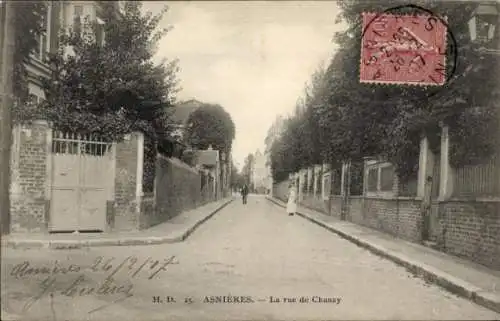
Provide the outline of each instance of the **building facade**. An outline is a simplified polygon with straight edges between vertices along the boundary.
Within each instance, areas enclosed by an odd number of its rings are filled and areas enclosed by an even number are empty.
[[[267,159],[266,155],[259,150],[257,150],[254,155],[254,160],[252,168],[252,181],[254,189],[258,193],[264,194],[268,192],[269,186],[269,168],[267,165]]]

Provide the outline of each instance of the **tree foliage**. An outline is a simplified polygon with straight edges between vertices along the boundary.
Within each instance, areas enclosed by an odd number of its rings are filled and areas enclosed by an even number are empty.
[[[252,170],[254,166],[255,162],[255,156],[251,153],[249,153],[245,158],[243,167],[241,173],[245,183],[250,184],[252,180]]]
[[[237,167],[236,167],[234,163],[232,163],[231,174],[231,186],[234,190],[234,188],[239,188],[243,186],[245,182],[245,178],[243,174],[239,172]]]
[[[176,91],[176,61],[156,63],[152,60],[158,41],[169,31],[165,29],[156,32],[158,25],[167,7],[153,17],[151,12],[141,14],[142,3],[135,1],[124,2],[123,12],[118,12],[111,2],[102,2],[104,27],[87,19],[81,30],[70,30],[60,35],[58,52],[49,55],[48,61],[53,70],[51,78],[43,80],[46,101],[41,107],[42,112],[53,124],[56,129],[87,134],[91,133],[113,140],[119,140],[126,134],[135,131],[141,131],[154,140],[168,135],[169,129],[166,109],[173,105]],[[105,36],[104,44],[100,40],[102,30]],[[68,47],[72,52],[68,54]]]
[[[270,159],[273,179],[278,182],[288,178],[289,173],[293,173],[304,167],[314,164],[322,164],[323,160],[322,149],[322,137],[320,136],[319,125],[322,116],[318,113],[322,98],[321,93],[324,89],[325,69],[319,68],[313,75],[309,84],[307,84],[302,98],[297,101],[295,113],[287,118],[281,123],[282,127],[278,131],[280,135],[276,135],[276,128],[274,128],[268,133],[267,148],[270,154]],[[274,123],[274,127],[278,125]]]
[[[297,113],[289,119],[285,130],[280,140],[274,142],[271,155],[274,180],[284,179],[291,173],[322,161],[335,164],[347,160],[359,160],[366,156],[375,156],[383,158],[395,164],[399,176],[404,180],[415,174],[418,167],[419,141],[423,135],[428,137],[434,150],[439,150],[441,124],[450,125],[451,151],[451,161],[454,166],[473,163],[488,157],[494,150],[497,125],[498,89],[494,81],[498,67],[498,60],[485,56],[475,49],[470,40],[467,23],[478,2],[467,1],[414,1],[415,4],[432,11],[436,15],[447,17],[449,31],[446,54],[448,80],[443,87],[433,87],[401,85],[380,85],[360,83],[359,78],[362,29],[362,12],[382,12],[392,7],[404,6],[408,3],[402,0],[380,1],[351,0],[339,2],[341,12],[337,20],[347,23],[347,30],[336,34],[334,38],[340,49],[332,57],[326,69],[314,75],[311,88],[305,93],[305,113]],[[390,13],[425,14],[415,7],[402,7]],[[459,55],[454,56],[454,45]]]
[[[215,149],[228,155],[231,150],[233,140],[235,136],[235,125],[230,115],[224,108],[219,105],[213,104],[205,104],[194,111],[190,114],[187,121],[186,136],[186,140],[187,144],[198,149],[207,149],[210,145]]]

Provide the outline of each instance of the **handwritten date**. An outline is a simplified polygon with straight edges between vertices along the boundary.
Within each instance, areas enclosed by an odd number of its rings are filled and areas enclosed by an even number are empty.
[[[58,261],[53,262],[51,265],[37,266],[28,261],[23,262],[14,266],[9,274],[17,279],[42,275],[55,275],[76,273],[93,272],[97,273],[102,272],[107,274],[107,278],[111,278],[119,272],[126,271],[132,279],[139,276],[141,272],[147,273],[147,279],[151,280],[162,271],[166,271],[167,266],[178,263],[173,255],[160,261],[149,257],[143,260],[139,260],[136,256],[129,256],[120,261],[113,257],[108,258],[100,256],[95,259],[90,265],[85,265],[71,264],[65,266]]]

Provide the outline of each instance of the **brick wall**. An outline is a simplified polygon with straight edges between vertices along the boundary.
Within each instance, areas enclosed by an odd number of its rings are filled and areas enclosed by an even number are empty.
[[[136,185],[137,181],[138,154],[139,144],[142,134],[134,133],[121,142],[116,145],[116,159],[114,205],[114,215],[112,215],[111,226],[114,230],[133,230],[139,228],[139,213],[137,213]]]
[[[468,259],[494,269],[500,269],[500,202],[482,202],[470,200],[459,201],[455,200],[432,204],[431,225],[431,234],[432,240],[437,242],[440,249],[447,253]],[[350,197],[345,220],[381,231],[399,238],[418,243],[422,240],[422,227],[421,200],[410,198],[382,198],[357,196]],[[321,209],[321,203],[318,199],[311,196],[305,196],[301,205],[328,214],[328,212]],[[288,181],[273,185],[273,195],[286,202],[285,196],[288,191]],[[332,196],[330,200],[330,214],[340,218],[341,206],[341,196]]]
[[[50,142],[49,138],[51,132],[46,122],[37,122],[24,126],[15,126],[13,129],[13,144],[11,152],[11,189],[10,193],[11,201],[11,232],[46,232],[48,228],[49,202],[47,198],[47,171]]]
[[[500,202],[448,201],[440,204],[440,215],[439,219],[440,233],[437,238],[440,249],[448,253],[463,257],[495,269],[500,269]]]
[[[199,172],[175,158],[166,158],[158,154],[156,170],[155,193],[154,204],[144,204],[154,211],[153,212],[143,213],[142,224],[142,228],[149,227],[164,222],[181,213],[195,208],[210,200],[204,200],[201,189],[201,176]]]
[[[362,214],[356,216],[356,223],[385,232],[391,235],[405,239],[410,241],[419,242],[421,238],[421,226],[422,222],[420,208],[420,201],[415,200],[364,198]]]
[[[334,216],[340,219],[342,210],[342,196],[335,195],[331,195],[333,196],[330,196],[330,215],[333,216]]]
[[[346,220],[361,225],[364,219],[364,214],[363,210],[364,202],[364,197],[360,196],[356,196],[354,197],[350,197],[349,199],[348,210],[346,214]]]
[[[302,199],[301,205],[323,213],[327,214],[329,213],[328,208],[328,201],[323,200],[321,196],[305,195],[303,201]]]

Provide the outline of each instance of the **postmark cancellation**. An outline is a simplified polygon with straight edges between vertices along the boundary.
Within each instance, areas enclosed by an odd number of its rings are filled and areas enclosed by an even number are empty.
[[[447,27],[446,22],[441,18],[430,15],[403,15],[384,13],[363,13],[363,31],[361,42],[360,83],[397,84],[435,86],[442,86],[446,81],[446,45]]]

